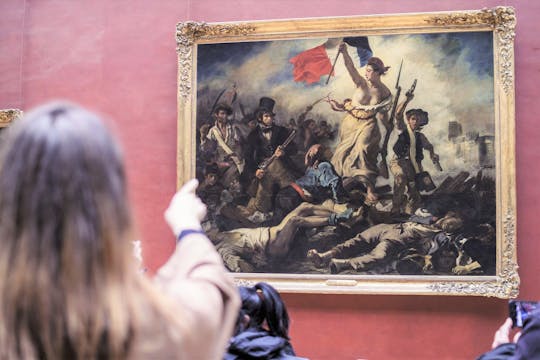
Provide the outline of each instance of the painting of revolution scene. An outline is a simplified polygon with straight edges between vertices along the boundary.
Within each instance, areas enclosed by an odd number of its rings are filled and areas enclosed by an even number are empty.
[[[493,37],[490,31],[426,34],[361,36],[206,44],[197,45],[196,88],[196,175],[200,182],[198,193],[209,209],[204,227],[231,272],[254,273],[381,275],[496,275],[496,180]]]

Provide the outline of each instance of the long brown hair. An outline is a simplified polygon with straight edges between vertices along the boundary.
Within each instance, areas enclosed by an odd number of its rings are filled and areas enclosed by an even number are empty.
[[[137,317],[141,302],[132,290],[139,287],[140,283],[131,254],[132,221],[127,198],[123,160],[118,146],[100,120],[93,114],[71,104],[57,103],[38,108],[13,125],[3,139],[0,155],[0,292],[0,353],[3,357],[69,359],[92,358],[126,358],[132,345]]]

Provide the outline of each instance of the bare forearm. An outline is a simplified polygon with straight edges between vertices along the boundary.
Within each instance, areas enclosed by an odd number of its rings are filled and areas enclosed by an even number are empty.
[[[347,51],[343,51],[342,53],[344,58],[345,67],[346,67],[353,81],[357,87],[367,87],[367,83],[366,82],[360,75],[357,70],[350,56]]]

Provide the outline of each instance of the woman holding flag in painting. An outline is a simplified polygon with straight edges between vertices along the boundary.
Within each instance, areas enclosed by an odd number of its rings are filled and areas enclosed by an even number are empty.
[[[362,36],[339,39],[329,39],[323,44],[303,52],[289,60],[294,66],[293,73],[295,81],[309,84],[318,83],[323,75],[328,75],[327,83],[333,73],[337,59],[342,53],[345,66],[355,85],[356,89],[351,99],[347,99],[342,103],[330,98],[326,99],[333,110],[348,113],[340,124],[339,141],[331,161],[338,175],[344,178],[354,178],[366,187],[366,200],[371,203],[377,200],[375,193],[375,183],[378,173],[377,160],[380,150],[379,145],[381,138],[378,122],[379,119],[387,129],[391,129],[388,113],[392,105],[392,94],[381,78],[390,67],[385,66],[382,60],[373,56],[367,37]],[[357,49],[361,67],[365,66],[365,77],[361,76],[347,50],[348,45]],[[328,50],[336,46],[339,41],[339,51],[332,64],[328,56]]]
[[[339,141],[331,161],[337,173],[343,177],[352,177],[362,183],[366,188],[367,195],[366,200],[372,203],[378,199],[374,191],[376,178],[378,174],[377,167],[377,158],[380,150],[379,146],[381,135],[378,124],[379,119],[384,125],[388,120],[388,113],[392,104],[392,95],[389,89],[381,80],[381,75],[385,74],[389,67],[385,67],[381,59],[374,57],[369,58],[366,65],[365,78],[360,75],[353,62],[348,52],[346,42],[341,42],[339,51],[343,56],[345,65],[356,87],[352,99],[347,99],[342,103],[332,99],[327,99],[333,110],[347,113],[340,126]]]
[[[340,125],[339,141],[331,161],[338,175],[344,178],[353,178],[365,186],[366,190],[366,201],[371,202],[378,200],[374,190],[376,179],[378,174],[377,159],[380,149],[381,134],[378,124],[379,119],[389,130],[389,118],[388,113],[392,105],[392,94],[386,85],[382,82],[381,77],[388,69],[380,58],[373,57],[367,37],[347,37],[342,39],[330,39],[322,45],[302,52],[289,60],[294,66],[293,73],[295,81],[309,84],[318,83],[322,75],[328,75],[327,83],[332,74],[339,54],[343,54],[344,63],[356,87],[355,91],[351,99],[347,99],[342,103],[330,98],[327,99],[333,110],[347,113]],[[365,66],[365,77],[361,76],[347,50],[348,45],[356,48],[360,61],[360,67]],[[328,50],[336,46],[339,41],[339,51],[332,64],[328,56]]]

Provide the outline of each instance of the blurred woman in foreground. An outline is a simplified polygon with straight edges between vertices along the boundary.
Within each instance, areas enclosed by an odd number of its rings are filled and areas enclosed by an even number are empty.
[[[173,198],[164,216],[178,239],[176,249],[166,264],[159,270],[153,283],[138,272],[132,255],[133,223],[127,196],[123,160],[118,146],[105,127],[95,115],[73,105],[56,103],[40,107],[12,126],[3,140],[0,158],[0,290],[0,358],[76,359],[99,358],[149,358],[221,359],[234,325],[239,305],[237,292],[213,247],[201,231],[199,222],[205,214],[206,208],[195,195],[196,181],[189,182]]]

